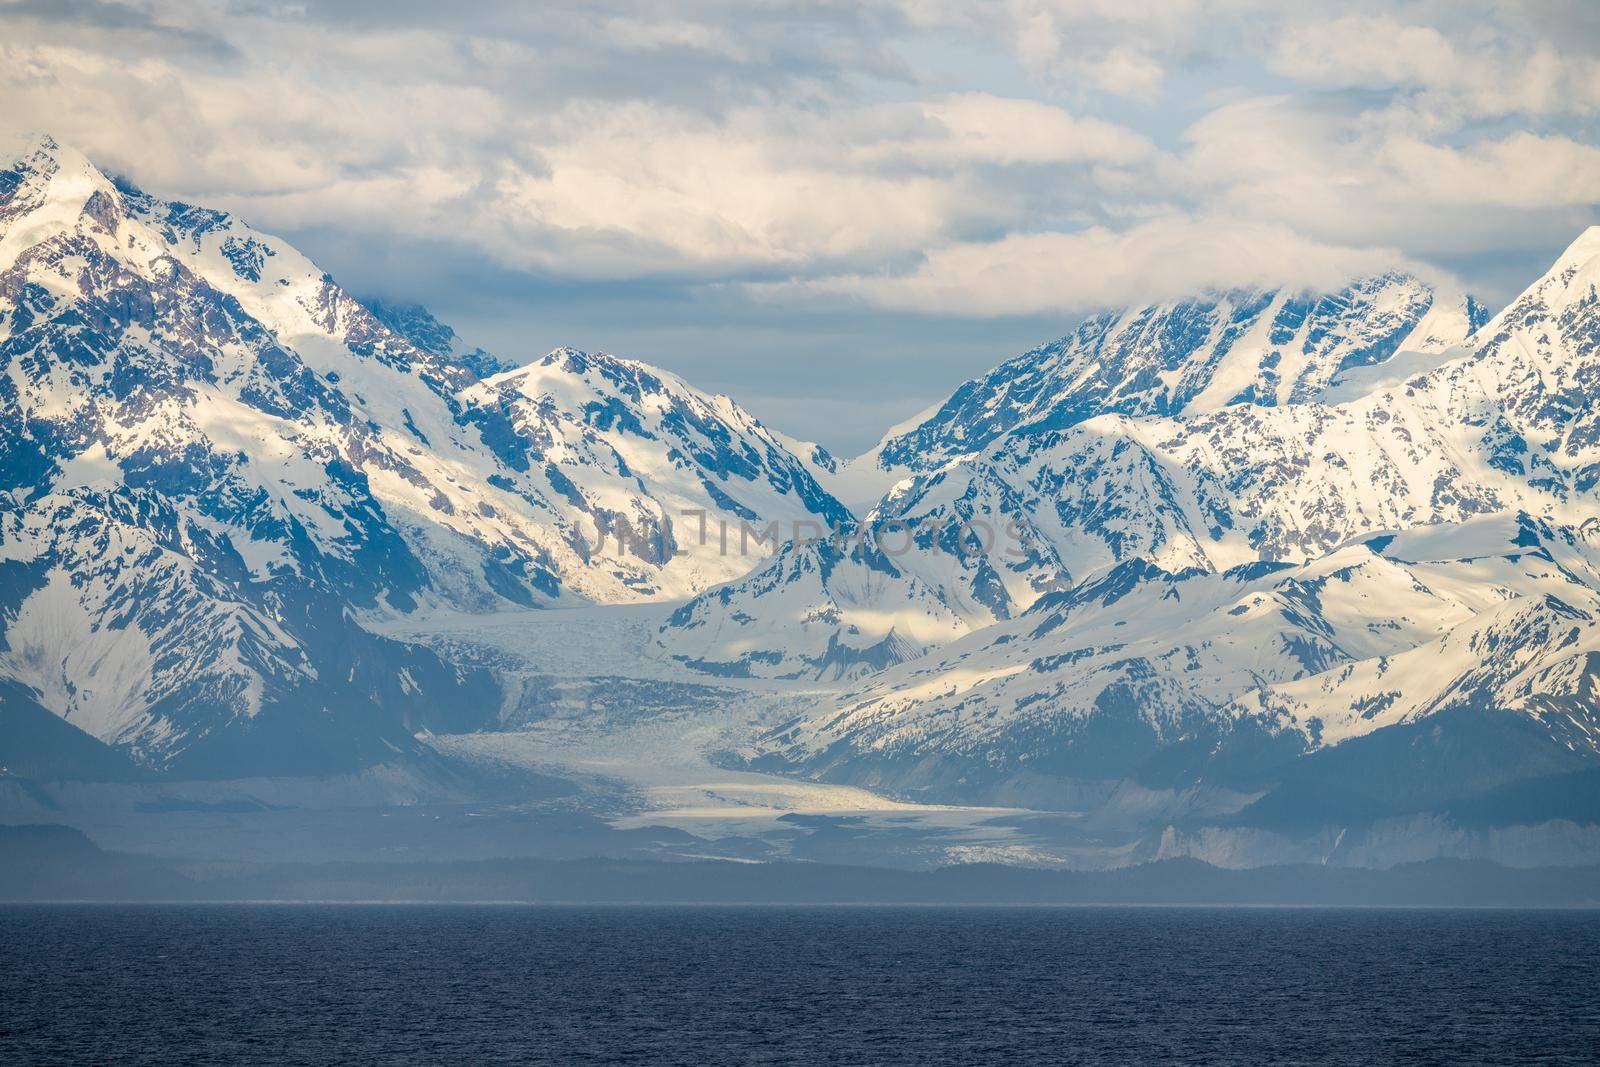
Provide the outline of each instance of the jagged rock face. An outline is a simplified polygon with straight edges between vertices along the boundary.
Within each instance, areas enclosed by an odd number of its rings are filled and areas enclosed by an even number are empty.
[[[1247,289],[1090,317],[1067,337],[1016,357],[960,387],[932,416],[910,431],[886,440],[878,450],[877,465],[888,470],[927,471],[978,453],[1002,436],[1062,430],[1102,414],[1175,415],[1241,404],[1271,406],[1313,401],[1342,376],[1386,361],[1402,350],[1431,353],[1462,343],[1488,316],[1472,298],[1440,294],[1411,275],[1393,272],[1355,281],[1335,294]]]
[[[1594,697],[1600,454],[1595,353],[1600,341],[1600,228],[1581,237],[1546,275],[1464,345],[1386,366],[1363,366],[1332,404],[1289,393],[1218,405],[1191,401],[1180,415],[1075,412],[1065,425],[1013,423],[976,450],[906,479],[867,517],[863,555],[881,553],[888,526],[914,531],[911,547],[891,560],[899,578],[857,609],[881,622],[930,614],[903,593],[917,587],[957,616],[959,639],[875,675],[763,742],[755,754],[858,783],[991,797],[1025,779],[1215,776],[1285,764],[1306,753],[1445,715],[1515,713],[1534,723],[1547,748],[1594,761],[1600,729]],[[702,596],[679,615],[716,632],[762,635],[736,649],[746,664],[779,663],[765,649],[796,641],[783,609],[764,611],[772,567]],[[673,620],[661,635],[669,650],[687,639]],[[976,440],[986,429],[941,436],[941,441]],[[818,648],[834,634],[810,632],[802,640]]]
[[[476,378],[484,378],[514,368],[511,364],[480,348],[465,350],[452,328],[434,317],[426,308],[416,304],[394,303],[373,298],[361,301],[378,321],[394,333],[424,352],[447,358],[466,367]]]
[[[1347,512],[1345,520],[1318,521],[1322,493],[1308,512],[1293,500],[1255,516],[1261,486],[1245,481],[1256,468],[1259,480],[1300,478],[1320,461],[1318,427],[1291,423],[1328,409],[1308,403],[1335,382],[1353,382],[1405,351],[1439,361],[1484,320],[1483,311],[1470,297],[1443,298],[1412,276],[1390,273],[1356,281],[1334,295],[1244,291],[1115,313],[1088,320],[1074,333],[965,384],[925,422],[880,444],[875,463],[906,475],[867,517],[862,559],[887,559],[898,578],[836,596],[821,586],[807,594],[808,612],[757,605],[775,576],[757,573],[689,609],[698,634],[668,626],[662,637],[668,651],[707,665],[745,660],[783,674],[835,646],[867,648],[895,629],[912,655],[970,629],[1013,617],[1035,601],[1122,559],[1149,558],[1166,568],[1229,566],[1259,558],[1300,558],[1364,529],[1363,519],[1392,526],[1401,516]],[[1465,500],[1454,511],[1437,500],[1439,518],[1456,518],[1509,505],[1497,497]],[[1362,478],[1398,480],[1393,450],[1376,452]],[[847,610],[876,624],[827,630],[816,622]],[[1333,470],[1334,493],[1365,501],[1350,479]],[[805,619],[788,634],[775,633],[767,618]],[[1195,431],[1159,416],[1193,412]],[[1411,497],[1445,495],[1420,486]],[[1429,478],[1451,477],[1444,463]],[[1397,422],[1396,439],[1414,431]],[[705,635],[727,635],[720,648]]]
[[[710,675],[834,681],[856,677],[911,658],[960,636],[967,628],[936,591],[928,588],[850,530],[842,535],[785,544],[775,558],[744,581],[728,584],[690,600],[673,613],[657,641],[661,653]],[[884,603],[898,606],[892,616],[882,613]]]
[[[795,457],[742,410],[637,363],[560,351],[521,374],[459,344],[451,331],[417,309],[366,308],[291,247],[222,213],[159,200],[103,175],[80,155],[45,138],[0,175],[0,562],[0,670],[58,716],[157,765],[198,765],[248,733],[259,741],[294,723],[363,758],[407,742],[414,726],[470,725],[493,715],[498,698],[490,679],[363,630],[362,619],[443,608],[460,610],[680,596],[739,574],[760,557],[678,550],[677,522],[766,523],[844,514]],[[348,745],[328,716],[349,725]]]
[[[1600,538],[1524,515],[1501,515],[1362,539],[1305,564],[1248,564],[1225,572],[1169,572],[1133,559],[1075,588],[1043,598],[1026,614],[969,636],[935,653],[867,678],[853,691],[765,740],[760,749],[817,771],[861,781],[892,780],[895,768],[937,757],[965,766],[968,785],[1042,774],[1089,778],[1130,776],[1174,746],[1207,742],[1184,769],[1195,777],[1216,773],[1218,746],[1239,745],[1232,735],[1275,737],[1277,760],[1454,710],[1491,708],[1534,715],[1566,747],[1600,757],[1600,708],[1592,686],[1600,641]]]
[[[842,465],[824,451],[772,432],[733,403],[638,362],[563,348],[517,369],[465,344],[420,308],[358,302],[292,248],[221,213],[163,201],[106,178],[74,152],[45,140],[0,175],[0,739],[28,738],[30,767],[127,756],[146,766],[208,776],[346,770],[412,750],[417,730],[471,730],[495,722],[503,698],[495,677],[378,632],[405,615],[685,598],[658,635],[659,653],[706,673],[840,682],[840,693],[756,744],[750,755],[840,780],[968,798],[1103,799],[1115,779],[1303,812],[1330,780],[1462,766],[1480,786],[1593,766],[1600,754],[1600,229],[1582,236],[1547,274],[1483,328],[1480,309],[1396,273],[1356,282],[1337,294],[1231,293],[1107,316],[962,388],[942,409],[876,451],[902,480],[860,522],[825,489]],[[73,746],[47,728],[63,721],[112,748]]]
[[[626,550],[655,569],[618,575],[630,588],[649,595],[689,593],[723,576],[743,573],[792,535],[797,521],[840,528],[853,522],[849,512],[818,485],[808,466],[760,423],[727,398],[703,395],[676,377],[634,361],[562,348],[523,368],[506,372],[461,393],[472,419],[494,417],[493,445],[504,464],[527,477],[542,478],[575,517],[580,545],[586,524],[595,555]]]

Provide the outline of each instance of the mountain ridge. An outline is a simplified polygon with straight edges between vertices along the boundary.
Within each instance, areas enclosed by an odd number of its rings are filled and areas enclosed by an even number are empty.
[[[519,366],[468,345],[420,306],[359,301],[297,250],[225,213],[154,198],[46,137],[0,174],[0,759],[13,777],[82,772],[110,780],[348,774],[392,762],[443,769],[454,737],[485,751],[548,719],[595,727],[648,720],[715,740],[717,760],[896,796],[1069,813],[1120,857],[1395,854],[1491,796],[1533,795],[1600,762],[1600,226],[1587,230],[1506,308],[1490,318],[1472,298],[1386,271],[1324,293],[1243,289],[1093,316],[1061,340],[1005,361],[850,463],[771,429],[736,403],[637,360],[561,347]],[[473,646],[470,620],[658,605],[629,618],[639,649],[591,617],[568,637],[559,621],[515,648]],[[618,640],[603,658],[564,648],[559,670],[540,641]],[[1548,856],[1566,832],[1551,819],[1523,843]],[[698,700],[717,707],[717,726],[671,717]],[[1328,844],[1330,820],[1365,828],[1361,844]]]
[[[1197,759],[1178,777],[1237,791],[1245,786],[1217,773],[1238,749],[1291,775],[1299,758],[1428,721],[1454,724],[1467,746],[1487,743],[1476,721],[1531,723],[1539,740],[1522,755],[1531,774],[1553,753],[1591,763],[1597,756],[1594,537],[1600,530],[1593,395],[1600,324],[1600,229],[1588,230],[1472,341],[1421,373],[1342,404],[1238,405],[1180,416],[1102,413],[1065,428],[1007,433],[973,459],[955,460],[900,486],[879,509],[914,527],[1018,516],[1047,549],[990,568],[1032,578],[1033,596],[937,650],[862,676],[859,689],[820,702],[745,751],[757,763],[831,780],[967,802],[1003,799],[1018,789],[1109,798],[1114,782],[1157,759],[1169,783],[1185,745]],[[1170,613],[1211,603],[1195,592],[1218,584],[1254,590],[1246,601],[1216,603],[1215,624]],[[1062,647],[1063,619],[1108,610],[1115,630]],[[760,622],[760,610],[737,593],[760,582],[760,572],[733,586],[732,608]],[[1329,596],[1356,597],[1358,574],[1371,586],[1335,620]],[[977,550],[971,574],[1000,554]],[[920,561],[914,553],[895,562],[914,575]]]
[[[1039,597],[1138,553],[1150,555],[1165,567],[1228,566],[1258,557],[1257,547],[1216,528],[1205,512],[1232,505],[1183,501],[1185,476],[1163,454],[1163,419],[1250,421],[1261,408],[1291,413],[1315,406],[1309,399],[1294,403],[1244,390],[1227,405],[1186,410],[1210,385],[1209,375],[1223,358],[1254,360],[1257,371],[1278,367],[1280,350],[1298,344],[1320,356],[1302,368],[1325,388],[1344,370],[1382,366],[1407,338],[1424,333],[1434,352],[1448,354],[1457,338],[1440,336],[1439,320],[1453,318],[1464,331],[1484,318],[1470,297],[1453,298],[1442,317],[1429,289],[1409,276],[1392,272],[1354,283],[1339,294],[1315,299],[1281,291],[1247,291],[1106,314],[1058,342],[1027,352],[964,384],[929,418],[875,450],[878,469],[897,481],[867,515],[868,541],[876,528],[913,531],[908,551],[888,552],[875,543],[852,558],[859,567],[883,560],[894,574],[886,588],[928,590],[909,599],[939,602],[933,614],[947,612],[958,618],[957,633],[1011,617]],[[774,648],[752,647],[718,612],[756,618],[754,589],[773,584],[758,572],[694,601],[689,611],[701,633],[663,632],[663,644],[698,662],[727,662],[751,654],[770,661],[773,672],[790,673],[818,659],[821,647],[881,640],[895,603],[813,587],[801,618],[880,619],[876,628],[849,621],[837,632],[803,623],[774,640],[807,649],[797,663]],[[1079,452],[1046,469],[1027,468],[1063,442],[1078,443]],[[1097,479],[1108,488],[1081,504],[1068,499],[1070,483]],[[1098,359],[1115,331],[1125,336],[1119,364],[1107,369]],[[1167,501],[1154,513],[1118,503],[1115,494]],[[1350,292],[1362,293],[1366,315],[1348,316]],[[1170,375],[1189,375],[1189,391],[1174,397]],[[1316,313],[1344,324],[1352,333],[1342,335],[1319,324]],[[705,643],[702,633],[735,633],[721,648]],[[1187,337],[1191,348],[1168,349],[1161,337]],[[907,623],[920,628],[930,609],[909,610]],[[1295,327],[1268,348],[1286,313]],[[964,419],[978,426],[972,433],[950,425]],[[915,455],[916,462],[896,467],[897,455]],[[828,569],[813,563],[802,571],[821,576]],[[1396,302],[1408,310],[1397,319],[1391,312]],[[1235,303],[1249,313],[1236,319]]]
[[[357,760],[408,747],[414,728],[491,722],[498,703],[493,679],[364,630],[361,621],[446,605],[480,610],[570,601],[628,602],[684,593],[741,573],[749,564],[672,533],[687,511],[716,522],[834,519],[847,514],[758,420],[645,365],[561,350],[532,365],[550,370],[532,388],[480,351],[463,351],[445,327],[409,312],[402,322],[425,346],[395,332],[291,247],[222,213],[157,199],[101,173],[80,154],[46,137],[0,175],[0,370],[0,463],[8,496],[0,515],[13,582],[0,611],[0,666],[55,714],[158,765],[181,759],[204,738],[258,734],[280,720],[318,731],[322,706],[368,723]],[[641,440],[665,456],[636,472],[625,457]]]

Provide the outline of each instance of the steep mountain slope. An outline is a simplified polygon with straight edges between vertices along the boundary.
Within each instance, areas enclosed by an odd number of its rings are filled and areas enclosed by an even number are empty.
[[[845,513],[776,438],[734,405],[634,362],[561,350],[522,372],[499,372],[493,356],[463,350],[448,330],[413,310],[379,309],[397,332],[289,246],[221,213],[159,200],[103,175],[79,154],[44,137],[0,175],[0,659],[0,673],[41,706],[149,764],[231,772],[243,766],[358,763],[406,746],[415,727],[462,728],[492,717],[500,699],[491,678],[362,630],[362,616],[681,595],[739,574],[753,563],[699,537],[699,524],[839,519]],[[694,540],[673,531],[694,522]]]
[[[479,420],[508,477],[527,504],[548,510],[544,523],[562,528],[591,571],[605,567],[631,594],[680,597],[750,569],[805,520],[817,525],[848,525],[850,513],[817,485],[807,463],[788,451],[780,439],[727,397],[702,395],[675,376],[634,361],[562,348],[527,366],[499,374],[459,393],[469,420]],[[630,598],[603,587],[597,598],[608,602]]]
[[[1300,412],[1332,382],[1382,367],[1398,353],[1424,354],[1437,364],[1484,319],[1471,298],[1443,298],[1411,276],[1393,273],[1361,280],[1332,295],[1244,291],[1126,311],[1088,320],[1072,336],[1014,359],[961,387],[944,405],[913,428],[887,437],[872,454],[884,477],[901,479],[868,517],[854,561],[885,560],[896,579],[834,594],[819,560],[795,569],[812,577],[803,598],[809,610],[796,614],[790,585],[762,571],[702,598],[663,631],[662,644],[671,653],[696,662],[754,664],[776,674],[799,672],[837,645],[863,644],[848,626],[831,633],[815,621],[848,612],[878,621],[867,632],[875,642],[894,630],[904,635],[940,610],[957,618],[956,633],[1015,616],[1040,596],[1063,588],[1120,559],[1149,555],[1164,567],[1231,566],[1258,558],[1286,558],[1284,552],[1262,551],[1217,502],[1189,502],[1187,477],[1160,454],[1175,425],[1151,417],[1178,412],[1216,412],[1219,443],[1237,426],[1277,425],[1275,412]],[[1360,530],[1355,526],[1305,547],[1312,554]],[[782,584],[784,605],[765,609],[760,599]],[[1290,425],[1282,433],[1298,440],[1315,431]],[[930,648],[930,642],[904,642],[907,652]],[[785,631],[780,620],[806,621]],[[706,635],[726,635],[720,646]]]
[[[1449,537],[1450,529],[1421,528],[1385,540],[1384,553],[1409,557],[1411,569],[1436,586],[1471,565],[1459,594],[1484,601],[1469,619],[1399,653],[1364,659],[1340,670],[1267,686],[1240,699],[1234,713],[1293,723],[1315,745],[1334,745],[1395,725],[1413,723],[1448,710],[1485,707],[1530,716],[1571,750],[1600,754],[1600,597],[1600,522],[1581,531],[1543,526],[1524,517],[1515,538]]]
[[[656,645],[660,652],[694,669],[711,675],[835,681],[855,677],[913,657],[965,634],[968,625],[949,607],[940,594],[900,568],[853,525],[783,544],[776,555],[748,578],[701,594],[677,609],[663,626]]]
[[[1014,358],[959,387],[941,407],[915,427],[886,439],[876,451],[876,464],[887,471],[931,471],[953,460],[974,455],[1002,436],[1061,430],[1101,414],[1162,415],[1207,411],[1238,404],[1272,406],[1316,400],[1327,387],[1356,370],[1383,363],[1400,351],[1435,353],[1464,342],[1488,317],[1471,297],[1443,294],[1410,275],[1393,272],[1354,281],[1340,291],[1324,294],[1278,290],[1239,290],[1093,316],[1064,338]]]
[[[977,632],[925,658],[891,668],[767,739],[756,751],[831,778],[972,798],[1025,787],[1070,797],[1073,782],[1111,783],[1162,760],[1166,777],[1181,773],[1172,753],[1191,747],[1181,774],[1237,785],[1224,769],[1233,750],[1271,740],[1272,763],[1449,710],[1487,708],[1536,716],[1557,744],[1600,759],[1600,706],[1593,694],[1594,651],[1600,636],[1600,537],[1521,515],[1500,515],[1360,539],[1309,563],[1253,563],[1222,572],[1165,570],[1133,559],[1076,588],[1043,598],[1024,616]]]
[[[844,781],[985,796],[1026,787],[1061,802],[1089,779],[1102,793],[1124,776],[1237,790],[1263,787],[1322,749],[1349,745],[1349,774],[1398,766],[1399,752],[1386,738],[1436,721],[1446,737],[1437,758],[1462,762],[1485,789],[1537,773],[1566,772],[1600,757],[1600,707],[1595,697],[1600,586],[1600,404],[1600,229],[1592,229],[1477,336],[1471,349],[1401,383],[1341,405],[1236,406],[1180,417],[1103,415],[1063,430],[1009,433],[974,458],[953,462],[892,494],[881,509],[915,528],[1006,523],[1043,546],[1002,564],[1002,550],[975,551],[971,558],[999,573],[1010,620],[981,629],[933,655],[890,669],[775,735],[758,754]],[[926,581],[929,565],[915,552],[895,562]],[[1513,745],[1492,774],[1494,745]]]
[[[1480,309],[1397,273],[1359,281],[1332,295],[1235,292],[1105,316],[962,387],[946,405],[883,439],[873,464],[893,486],[861,520],[828,491],[860,472],[645,363],[563,348],[518,368],[467,345],[421,308],[358,302],[291,247],[224,214],[154,199],[46,138],[0,174],[0,765],[7,773],[226,776],[344,772],[401,756],[432,759],[418,732],[466,733],[540,715],[541,682],[510,686],[449,639],[421,645],[467,617],[517,608],[513,630],[544,608],[665,602],[628,626],[671,663],[626,664],[604,620],[584,631],[624,679],[598,677],[577,630],[555,621],[539,639],[587,671],[568,712],[623,706],[654,743],[676,728],[634,700],[667,677],[688,723],[707,686],[676,686],[681,673],[804,680],[803,686],[727,682],[721,700],[781,696],[724,730],[767,731],[777,714],[804,713],[749,742],[745,755],[765,767],[899,792],[1091,812],[1072,833],[1112,830],[1118,854],[1245,854],[1276,827],[1311,825],[1309,850],[1329,819],[1394,819],[1470,810],[1511,789],[1556,812],[1540,782],[1590,774],[1600,753],[1600,227],[1583,235],[1543,277],[1485,326]]]

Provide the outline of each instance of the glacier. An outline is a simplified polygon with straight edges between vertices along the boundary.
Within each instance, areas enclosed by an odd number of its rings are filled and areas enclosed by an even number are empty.
[[[1235,865],[1295,861],[1381,865],[1443,855],[1576,864],[1600,857],[1600,361],[1600,227],[1587,231],[1503,311],[1398,269],[1315,293],[1280,287],[1216,292],[1089,316],[1061,339],[1001,362],[851,460],[768,427],[737,403],[638,360],[564,347],[521,363],[468,345],[424,308],[355,297],[294,247],[226,213],[158,198],[41,135],[0,171],[0,811],[103,813],[110,789],[128,809],[166,805],[482,804],[597,821],[641,847],[750,858],[883,854],[919,864],[998,856],[1038,865],[1105,866],[1180,855]]]

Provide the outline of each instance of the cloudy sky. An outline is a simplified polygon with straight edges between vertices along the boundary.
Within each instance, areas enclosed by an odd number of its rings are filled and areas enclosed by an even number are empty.
[[[1351,0],[1323,5],[1236,0],[924,0],[439,4],[409,0],[331,3],[0,0],[0,124],[48,131],[156,193],[234,210],[259,227],[291,239],[357,294],[423,301],[470,338],[510,358],[529,358],[561,343],[609,350],[666,366],[704,387],[730,393],[777,427],[853,453],[968,375],[1069,328],[1086,310],[1242,282],[1325,285],[1351,273],[1399,262],[1503,302],[1596,218],[1600,192],[1600,4],[1581,0]]]

